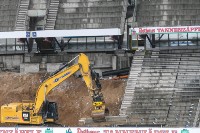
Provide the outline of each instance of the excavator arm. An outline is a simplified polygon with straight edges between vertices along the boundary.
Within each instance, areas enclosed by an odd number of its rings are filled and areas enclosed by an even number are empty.
[[[46,99],[46,97],[52,89],[59,85],[61,83],[66,79],[76,72],[77,71],[79,70],[79,65],[77,64],[75,65],[74,65],[61,72],[60,72],[44,81],[39,87],[37,91],[35,101],[34,110],[33,112],[37,114],[40,110],[43,103]]]
[[[90,71],[91,70],[92,79],[95,83],[96,84],[96,88],[92,91],[92,95],[91,95],[93,99],[93,104],[94,108],[91,115],[93,119],[94,122],[100,122],[105,121],[105,116],[109,114],[109,110],[105,107],[105,103],[102,92],[101,91],[102,88],[99,80],[99,76],[91,67]]]
[[[78,58],[78,64],[73,65],[69,67],[64,66],[43,82],[39,87],[36,94],[35,103],[33,112],[34,114],[38,114],[41,108],[41,107],[46,100],[46,97],[50,91],[61,83],[73,74],[80,70],[81,73],[88,89],[91,96],[93,100],[93,104],[94,108],[92,112],[92,118],[96,121],[102,121],[105,117],[105,103],[103,98],[103,94],[101,92],[101,85],[98,78],[97,74],[91,69],[89,60],[87,56],[85,54],[81,53],[81,54],[74,58]],[[96,84],[96,88],[94,88],[93,84],[93,80],[94,80]]]

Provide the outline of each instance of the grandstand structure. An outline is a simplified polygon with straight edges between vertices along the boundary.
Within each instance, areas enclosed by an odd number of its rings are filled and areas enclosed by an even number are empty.
[[[141,51],[137,51],[134,55],[133,61],[123,100],[121,107],[120,114],[121,116],[128,115],[128,124],[138,126],[149,126],[172,127],[199,127],[199,120],[200,116],[199,112],[200,106],[200,92],[199,88],[200,86],[199,77],[200,73],[199,62],[200,62],[199,58],[200,54],[199,49],[195,49],[181,48],[183,49],[159,50],[153,50],[146,52]]]
[[[88,54],[94,66],[98,69],[107,70],[126,67],[130,65],[130,55],[124,50],[121,48],[128,48],[127,43],[123,43],[123,40],[128,38],[123,34],[127,32],[126,20],[133,15],[133,8],[129,8],[134,6],[132,1],[122,0],[16,0],[12,0],[8,1],[4,0],[1,3],[1,10],[3,10],[1,20],[0,32],[4,32],[13,31],[17,32],[24,31],[58,30],[70,30],[83,32],[84,29],[94,29],[93,33],[98,31],[96,30],[105,30],[101,36],[89,35],[85,32],[85,36],[80,36],[76,35],[70,36],[65,35],[57,38],[53,37],[41,38],[36,37],[22,38],[0,38],[0,49],[2,57],[2,62],[4,69],[9,69],[13,67],[19,70],[19,63],[40,63],[45,60],[48,63],[60,63],[69,60],[79,53],[84,52]],[[106,29],[119,29],[119,35],[107,35]],[[14,56],[10,57],[14,63],[7,63],[10,62],[6,59],[10,55],[15,55],[17,54],[21,56]],[[129,11],[129,15],[127,15],[127,10]],[[36,52],[38,56],[35,56]]]
[[[135,1],[137,5],[135,9],[134,18],[136,19],[133,21],[137,22],[135,24],[136,27],[149,27],[156,26],[154,27],[163,26],[190,26],[199,25],[200,21],[200,17],[199,14],[200,10],[199,5],[200,7],[200,1],[198,0],[189,0],[191,1],[183,0],[135,0]]]
[[[132,30],[133,39],[132,42],[132,48],[145,47],[145,50],[136,50],[133,57],[132,64],[120,111],[120,116],[127,116],[127,125],[135,126],[164,127],[199,127],[200,113],[200,86],[199,77],[200,73],[199,64],[200,49],[199,45],[200,39],[200,29],[199,25],[200,21],[199,15],[200,9],[200,1],[198,0],[135,0],[134,24],[136,28]],[[190,30],[190,26],[198,28],[194,31]],[[178,29],[186,27],[187,30]]]

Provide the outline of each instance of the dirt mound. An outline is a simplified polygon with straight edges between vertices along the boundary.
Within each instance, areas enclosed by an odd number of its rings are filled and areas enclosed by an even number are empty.
[[[49,93],[47,100],[57,102],[58,106],[59,119],[58,122],[59,123],[70,126],[78,126],[78,120],[83,117],[90,117],[91,110],[92,106],[91,99],[85,84],[83,80],[72,76],[66,80]],[[44,73],[31,74],[9,73],[1,73],[0,78],[0,82],[1,84],[0,89],[1,93],[0,94],[0,105],[12,102],[20,102],[23,100],[35,100],[35,94],[39,86],[44,78]],[[110,115],[118,115],[122,97],[124,92],[125,85],[125,81],[121,80],[101,80],[102,88],[106,104],[110,111]]]

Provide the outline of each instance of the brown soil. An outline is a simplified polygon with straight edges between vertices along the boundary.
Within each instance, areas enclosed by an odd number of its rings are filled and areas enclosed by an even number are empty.
[[[83,80],[79,78],[76,78],[72,76],[54,89],[48,96],[48,100],[51,101],[57,102],[58,106],[59,119],[58,123],[65,125],[72,126],[78,126],[78,119],[85,117],[90,117],[92,107],[91,98],[89,95],[87,88]],[[0,84],[1,82],[0,91],[1,91],[0,96],[0,105],[13,102],[20,102],[23,100],[34,100],[36,91],[38,87],[41,83],[42,79],[44,79],[44,73],[32,74],[9,73],[8,73],[0,73]],[[121,80],[101,80],[102,88],[102,92],[103,92],[106,105],[109,109],[111,115],[118,115],[122,97],[124,92],[125,85],[125,81]]]

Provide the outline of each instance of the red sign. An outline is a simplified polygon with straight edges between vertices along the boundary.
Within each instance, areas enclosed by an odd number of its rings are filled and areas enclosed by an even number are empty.
[[[200,32],[200,26],[181,26],[177,27],[143,27],[135,28],[132,30],[138,34],[146,34],[161,33],[182,33],[186,32],[184,33],[191,32]]]

